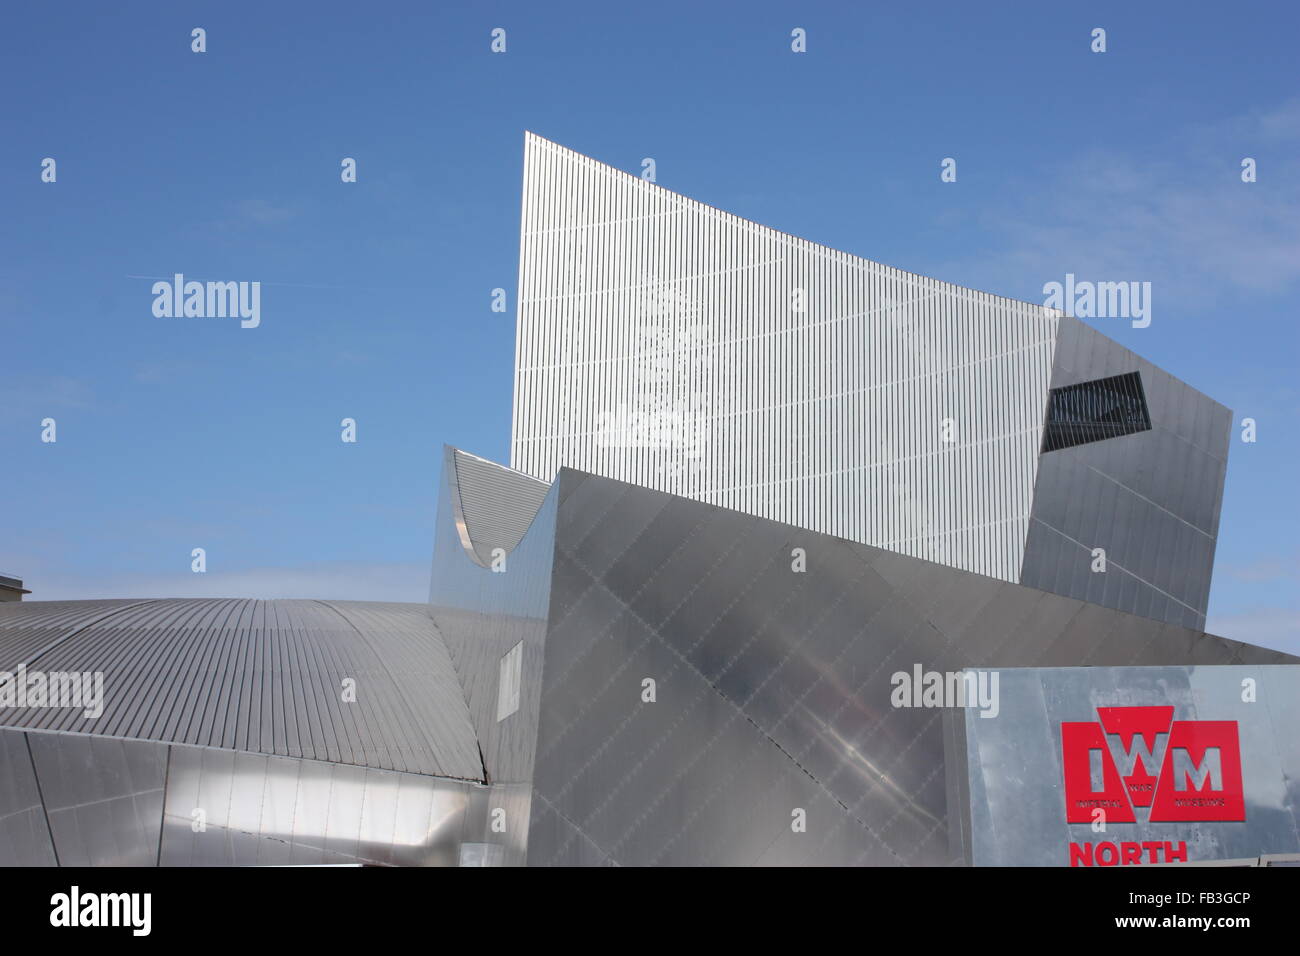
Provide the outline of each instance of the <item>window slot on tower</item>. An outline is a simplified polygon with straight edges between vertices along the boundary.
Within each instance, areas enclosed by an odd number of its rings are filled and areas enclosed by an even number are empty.
[[[1042,452],[1048,452],[1152,429],[1150,416],[1139,373],[1133,372],[1050,390]]]

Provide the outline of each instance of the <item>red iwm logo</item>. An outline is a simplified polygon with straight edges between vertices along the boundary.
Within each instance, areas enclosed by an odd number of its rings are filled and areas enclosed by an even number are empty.
[[[1121,823],[1137,822],[1133,808],[1149,808],[1148,822],[1199,822],[1244,821],[1245,813],[1237,723],[1233,721],[1174,721],[1172,705],[1140,707],[1097,707],[1100,722],[1062,722],[1061,730],[1067,822],[1092,823],[1095,809],[1103,808],[1106,822]]]

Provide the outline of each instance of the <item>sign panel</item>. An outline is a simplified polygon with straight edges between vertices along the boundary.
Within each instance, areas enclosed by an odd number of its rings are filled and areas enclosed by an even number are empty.
[[[967,707],[965,723],[971,858],[975,865],[1117,866],[1252,858],[1267,854],[1300,852],[1300,665],[1257,666],[1001,669],[998,716],[986,720]]]

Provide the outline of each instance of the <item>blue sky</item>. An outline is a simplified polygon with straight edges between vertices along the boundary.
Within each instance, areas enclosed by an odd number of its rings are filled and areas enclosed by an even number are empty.
[[[1297,338],[1294,304],[1300,280],[1300,99],[1293,53],[1300,17],[1294,4],[1096,3],[283,4],[134,2],[8,5],[1,30],[0,317],[0,488],[9,511],[0,536],[0,569],[25,577],[36,598],[197,595],[423,600],[427,584],[441,443],[508,460],[522,135],[525,128],[633,173],[651,155],[661,185],[770,226],[894,266],[1033,302],[1063,274],[1153,282],[1153,323],[1145,330],[1102,318],[1092,324],[1258,424],[1257,443],[1233,442],[1209,624],[1215,632],[1300,652],[1300,547],[1296,546]],[[155,318],[149,278],[179,272],[193,278],[262,281],[262,326],[250,331],[229,320]],[[489,311],[491,288],[510,290],[510,313]],[[939,183],[939,161],[958,159],[958,183]],[[191,548],[207,548],[208,574],[190,573]],[[341,418],[358,420],[359,442],[339,442]],[[358,183],[339,182],[343,156],[357,158]],[[58,420],[58,443],[40,442],[40,419]],[[1240,160],[1255,157],[1260,181],[1241,183]],[[790,53],[792,28],[807,30],[808,53]],[[492,28],[507,30],[507,53],[489,52]],[[1107,29],[1107,53],[1089,51],[1092,28]],[[192,28],[207,30],[207,53],[190,52]],[[57,159],[57,183],[39,181],[45,156]]]

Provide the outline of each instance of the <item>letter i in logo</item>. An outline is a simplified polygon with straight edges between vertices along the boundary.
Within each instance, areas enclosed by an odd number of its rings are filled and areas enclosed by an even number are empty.
[[[1067,823],[1091,823],[1093,808],[1104,807],[1109,822],[1120,823],[1135,822],[1134,815],[1099,722],[1063,722],[1061,728]]]

